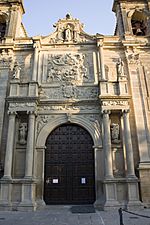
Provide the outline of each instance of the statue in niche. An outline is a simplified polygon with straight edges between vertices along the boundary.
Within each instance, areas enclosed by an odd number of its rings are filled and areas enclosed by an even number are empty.
[[[27,141],[26,142],[27,134],[27,123],[20,123],[19,128],[19,144],[24,145],[25,145]]]
[[[109,77],[109,67],[106,65],[104,65],[105,70],[105,74],[107,81]]]
[[[68,42],[72,40],[72,33],[70,25],[67,25],[67,28],[65,30],[65,41],[67,41]]]
[[[13,73],[13,79],[20,79],[20,74],[21,68],[18,64],[17,62],[14,66]]]
[[[120,129],[119,124],[113,123],[112,123],[110,127],[111,133],[111,139],[113,144],[119,144],[120,142],[120,136],[119,138],[120,133]]]
[[[124,65],[123,61],[119,58],[117,64],[116,65],[117,69],[117,73],[118,77],[123,76],[124,76]]]

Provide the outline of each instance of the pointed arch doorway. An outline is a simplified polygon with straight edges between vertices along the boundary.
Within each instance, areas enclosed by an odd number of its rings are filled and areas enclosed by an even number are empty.
[[[52,131],[48,137],[46,143],[45,164],[44,187],[44,200],[46,204],[90,204],[94,203],[95,199],[95,171],[94,158],[93,141],[90,135],[87,130],[80,126],[75,124],[63,124]]]

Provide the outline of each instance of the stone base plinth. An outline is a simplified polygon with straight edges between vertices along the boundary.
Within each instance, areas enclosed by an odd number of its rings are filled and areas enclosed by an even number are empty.
[[[103,184],[104,188],[105,202],[104,200],[103,209],[106,210],[112,209],[114,208],[118,208],[119,206],[119,202],[117,200],[117,188],[116,183],[114,179],[108,179],[110,180],[105,180]]]
[[[35,211],[37,207],[37,205],[35,199],[35,192],[36,184],[32,181],[25,180],[25,183],[22,184],[22,191],[21,202],[18,207],[18,210],[23,211]]]
[[[139,171],[140,182],[141,198],[143,203],[145,207],[150,207],[150,162],[146,162],[144,163],[140,163],[139,165],[139,169],[138,167]]]

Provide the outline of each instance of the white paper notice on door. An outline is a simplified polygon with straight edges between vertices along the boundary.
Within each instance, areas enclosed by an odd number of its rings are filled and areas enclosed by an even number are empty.
[[[86,184],[86,178],[81,178],[81,184]]]
[[[59,183],[58,179],[53,179],[52,182],[53,180],[53,184],[58,184]]]

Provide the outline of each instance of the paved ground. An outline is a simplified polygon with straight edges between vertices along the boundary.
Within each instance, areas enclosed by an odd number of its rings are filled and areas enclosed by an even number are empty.
[[[118,212],[117,210],[107,212],[101,211],[96,211],[96,213],[78,214],[71,213],[70,208],[69,206],[50,206],[45,209],[44,209],[33,212],[0,212],[0,225],[120,225],[119,219]],[[150,225],[150,219],[145,218],[141,218],[134,215],[130,215],[126,213],[125,212],[123,216],[124,218],[124,225]],[[141,210],[139,213],[145,215],[150,216],[150,210],[150,209]]]

